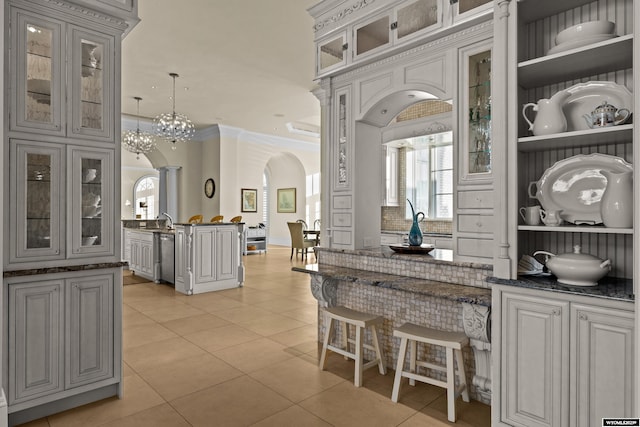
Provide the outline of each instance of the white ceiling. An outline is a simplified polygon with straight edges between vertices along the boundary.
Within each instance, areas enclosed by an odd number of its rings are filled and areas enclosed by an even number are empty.
[[[319,140],[291,133],[287,129],[287,123],[293,123],[298,128],[320,128],[320,104],[311,91],[316,85],[313,80],[314,68],[313,20],[306,10],[319,0],[139,0],[139,15],[142,21],[124,38],[122,57],[122,113],[129,115],[136,115],[135,95],[143,98],[140,104],[140,116],[152,118],[161,113],[171,111],[172,80],[168,73],[177,72],[180,77],[176,79],[176,112],[187,115],[198,128],[219,124],[243,129],[248,131],[310,141]]]

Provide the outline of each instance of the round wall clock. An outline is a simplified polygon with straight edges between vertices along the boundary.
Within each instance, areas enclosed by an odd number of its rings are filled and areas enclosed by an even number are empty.
[[[214,196],[215,192],[215,184],[214,179],[210,178],[205,181],[204,188],[204,190],[206,197],[211,198]]]

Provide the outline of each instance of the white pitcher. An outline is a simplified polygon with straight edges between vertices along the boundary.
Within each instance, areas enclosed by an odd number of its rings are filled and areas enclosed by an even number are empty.
[[[566,100],[571,95],[568,91],[565,90],[555,93],[550,99],[541,99],[536,103],[528,103],[523,106],[522,114],[529,125],[529,129],[536,136],[565,132],[567,129],[567,122],[563,110],[563,106]],[[532,107],[537,113],[534,122],[530,121],[526,114],[527,107]]]
[[[607,180],[607,186],[603,194],[600,202],[602,221],[606,227],[619,228],[631,228],[633,225],[633,192],[632,171],[628,171],[617,173],[605,170],[599,171]]]

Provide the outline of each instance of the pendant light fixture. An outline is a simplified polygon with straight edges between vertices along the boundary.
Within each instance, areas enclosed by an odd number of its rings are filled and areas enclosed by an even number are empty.
[[[176,73],[168,73],[173,79],[173,95],[172,99],[173,105],[172,113],[164,113],[157,116],[154,121],[154,128],[156,135],[164,139],[168,142],[172,144],[172,149],[175,150],[177,142],[186,142],[193,138],[195,131],[195,127],[191,121],[184,115],[175,113],[175,79],[180,76]]]
[[[136,159],[139,159],[140,154],[146,154],[152,151],[156,148],[156,144],[153,135],[149,134],[150,133],[140,131],[140,123],[139,116],[140,118],[139,105],[142,98],[137,96],[133,98],[137,101],[137,126],[136,131],[129,130],[122,133],[122,145],[126,150],[136,154]]]

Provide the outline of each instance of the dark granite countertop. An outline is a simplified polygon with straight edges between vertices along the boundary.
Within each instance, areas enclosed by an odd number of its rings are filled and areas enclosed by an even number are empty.
[[[292,270],[344,281],[414,293],[462,302],[487,306],[491,306],[491,290],[487,288],[482,288],[446,283],[435,281],[368,271],[328,265],[309,264],[304,267],[293,267]]]
[[[319,252],[330,252],[339,253],[347,255],[351,254],[355,255],[408,260],[419,262],[426,262],[439,264],[473,268],[486,270],[493,272],[493,265],[454,260],[453,255],[453,251],[449,249],[435,249],[427,254],[403,254],[394,252],[389,246],[382,246],[378,248],[349,250],[343,249],[338,249],[322,247],[316,247],[315,250]]]
[[[128,262],[124,261],[114,262],[66,266],[52,267],[45,268],[29,269],[10,271],[3,271],[3,278],[14,277],[42,274],[48,274],[90,270],[123,267],[128,266]]]
[[[166,234],[175,234],[175,229],[161,228],[126,228],[132,231],[141,232],[155,233]]]
[[[634,301],[633,286],[633,281],[629,279],[610,278],[606,277],[600,280],[597,286],[577,286],[565,285],[557,282],[555,276],[519,276],[517,280],[502,279],[494,277],[488,277],[487,282],[495,284],[526,288],[535,289],[568,294],[581,295],[618,300],[630,301]]]
[[[174,226],[180,225],[181,226],[193,226],[197,227],[204,226],[213,226],[234,225],[242,225],[246,224],[243,222],[236,223],[230,222],[218,222],[216,223],[174,223]]]

